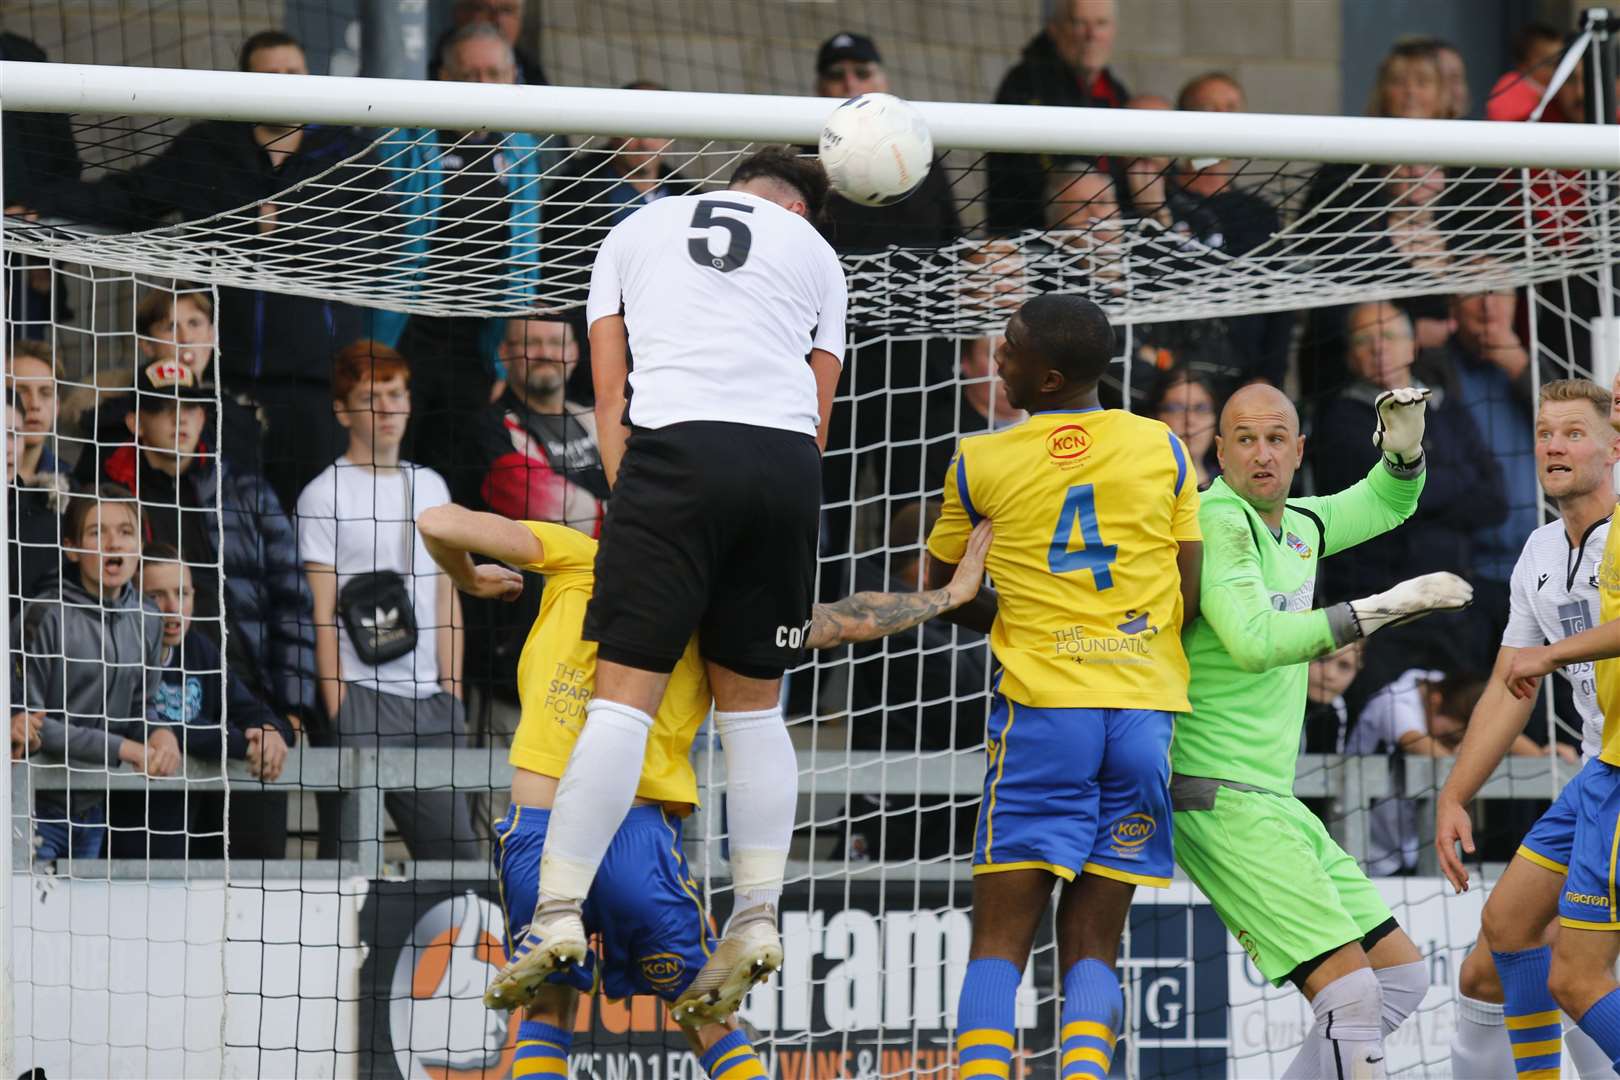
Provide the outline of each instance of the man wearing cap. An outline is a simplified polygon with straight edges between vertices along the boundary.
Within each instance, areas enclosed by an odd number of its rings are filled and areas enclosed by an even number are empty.
[[[944,170],[937,159],[921,186],[907,198],[890,206],[864,207],[834,194],[828,201],[826,229],[830,242],[838,252],[874,252],[891,246],[934,248],[953,242],[962,232],[954,195]],[[871,92],[890,93],[889,81],[878,49],[870,37],[846,31],[833,35],[820,46],[817,57],[817,94],[822,97],[849,98]]]
[[[859,454],[839,451],[869,450],[886,442],[897,443],[889,455],[877,454],[886,469],[885,487],[896,494],[913,494],[921,482],[922,387],[949,383],[955,371],[943,357],[927,357],[924,342],[898,340],[853,329],[833,410],[823,474],[827,503],[848,503]],[[934,250],[957,239],[962,231],[954,196],[944,169],[937,159],[919,188],[903,201],[884,207],[865,207],[833,194],[828,201],[822,230],[839,253],[880,252],[891,245]],[[889,80],[876,45],[868,36],[845,31],[828,38],[818,50],[816,92],[821,97],[848,98],[870,92],[890,92]],[[842,510],[834,509],[822,533],[833,544],[848,533]]]
[[[103,461],[103,479],[133,490],[143,510],[141,542],[171,544],[192,573],[195,625],[219,645],[222,625],[228,620],[226,662],[233,678],[249,680],[279,715],[287,716],[297,731],[314,715],[315,649],[312,599],[299,563],[293,524],[262,474],[223,458],[201,439],[217,394],[177,357],[159,357],[136,372],[136,406],[126,422],[136,442],[121,446]],[[279,859],[285,855],[286,795],[257,795],[261,813],[240,832],[232,828],[232,854]],[[224,611],[219,606],[219,578],[224,575]]]

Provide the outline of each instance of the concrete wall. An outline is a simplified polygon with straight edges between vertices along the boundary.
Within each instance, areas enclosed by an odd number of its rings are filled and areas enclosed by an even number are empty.
[[[868,33],[879,43],[897,93],[917,98],[980,101],[992,98],[998,82],[1042,24],[1042,0],[895,0],[806,3],[790,0],[661,0],[656,4],[611,0],[538,0],[536,26],[548,72],[555,81],[608,86],[647,77],[680,89],[794,93],[812,92],[814,52],[819,42],[841,29]],[[1122,0],[1115,68],[1131,89],[1172,96],[1186,79],[1215,67],[1233,72],[1249,89],[1252,108],[1280,112],[1334,112],[1339,94],[1340,0]]]

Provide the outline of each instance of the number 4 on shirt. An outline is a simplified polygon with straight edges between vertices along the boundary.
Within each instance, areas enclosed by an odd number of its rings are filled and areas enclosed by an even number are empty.
[[[1060,511],[1048,554],[1049,569],[1056,575],[1086,570],[1092,571],[1094,587],[1099,591],[1111,588],[1113,584],[1110,566],[1117,560],[1118,545],[1104,544],[1100,535],[1095,505],[1093,484],[1071,486],[1067,491]],[[1070,547],[1077,523],[1083,547],[1076,549]]]

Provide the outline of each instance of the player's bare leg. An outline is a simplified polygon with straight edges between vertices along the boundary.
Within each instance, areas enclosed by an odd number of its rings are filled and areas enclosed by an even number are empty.
[[[1577,929],[1566,924],[1561,926],[1553,949],[1550,988],[1558,1003],[1596,1043],[1613,1067],[1620,1071],[1620,984],[1615,979],[1614,966],[1620,955],[1620,931]]]
[[[535,1076],[568,1075],[568,1056],[572,1041],[580,993],[573,988],[556,985],[544,985],[535,990],[519,1024],[517,1044],[513,1064],[513,1076]]]
[[[755,678],[710,660],[706,665],[715,702],[715,724],[725,751],[727,778],[727,818],[734,889],[734,908],[719,946],[674,1007],[677,1020],[683,1023],[699,1020],[713,1022],[734,1012],[750,989],[781,967],[783,956],[777,921],[797,803],[798,778],[797,757],[783,719],[780,704],[781,678]]]
[[[485,996],[507,1001],[522,1000],[552,972],[584,961],[588,945],[581,917],[582,906],[603,857],[633,803],[653,717],[669,679],[669,673],[598,659],[594,696],[586,707],[586,718],[556,791],[541,863],[539,900],[528,929],[505,969],[496,976]]]
[[[1014,1036],[1017,990],[1040,922],[1050,900],[1056,877],[1044,869],[1024,869],[980,874],[974,876],[970,954],[959,997],[956,1043],[958,1062],[964,1074],[1004,1080],[1010,1075]]]
[[[1283,1075],[1285,1080],[1310,1080],[1314,1078],[1343,1076],[1352,1080],[1381,1080],[1384,1074],[1381,988],[1368,957],[1359,942],[1351,942],[1325,956],[1298,985],[1311,1004],[1317,1020],[1299,1053]]]
[[[1549,985],[1552,951],[1546,941],[1546,931],[1557,915],[1558,900],[1565,881],[1564,875],[1519,854],[1513,858],[1491,892],[1482,915],[1482,939],[1489,941],[1490,957],[1502,987],[1503,1019],[1511,1063],[1519,1076],[1555,1074],[1561,1064],[1562,1019]]]
[[[766,1080],[770,1075],[741,1025],[735,1016],[729,1016],[719,1022],[705,1023],[697,1027],[683,1027],[682,1031],[689,1045],[706,1073],[711,1077],[724,1076],[725,1080]]]

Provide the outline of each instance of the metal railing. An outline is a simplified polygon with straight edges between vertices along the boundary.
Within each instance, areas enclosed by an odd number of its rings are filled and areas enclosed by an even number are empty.
[[[452,789],[470,794],[506,791],[514,774],[503,749],[303,748],[290,751],[282,773],[273,783],[253,779],[243,762],[229,762],[223,771],[215,765],[188,758],[184,775],[154,779],[125,768],[105,772],[42,762],[12,763],[13,866],[26,866],[30,856],[28,828],[34,791],[67,790],[71,773],[76,790],[141,791],[215,791],[229,784],[230,792],[342,792],[341,836],[355,839],[353,859],[263,862],[262,877],[403,876],[426,880],[485,876],[490,869],[484,862],[389,862],[383,857],[386,832],[383,799],[388,792]],[[1418,802],[1420,822],[1432,820],[1433,799],[1449,775],[1452,759],[1404,756],[1301,755],[1296,770],[1295,795],[1324,802],[1333,838],[1360,862],[1368,857],[1364,810],[1384,799],[1407,797]],[[802,790],[808,793],[812,774],[822,802],[859,794],[918,794],[972,798],[982,790],[984,753],[944,751],[919,757],[892,758],[877,752],[821,751],[799,751]],[[1478,796],[1483,800],[1554,798],[1578,769],[1550,757],[1511,757],[1499,765]],[[104,869],[105,876],[206,878],[223,872],[219,862],[120,860]],[[718,811],[710,804],[687,819],[688,848],[703,848],[722,832],[704,817]],[[921,878],[966,876],[965,859],[911,867],[901,876]],[[718,749],[700,747],[693,756],[698,777],[725,775]],[[877,862],[851,865],[853,876],[896,874],[894,865]],[[725,872],[718,851],[693,852],[694,862]],[[1434,874],[1432,846],[1420,845],[1420,873]],[[789,867],[790,876],[812,874],[812,864],[800,861]]]

